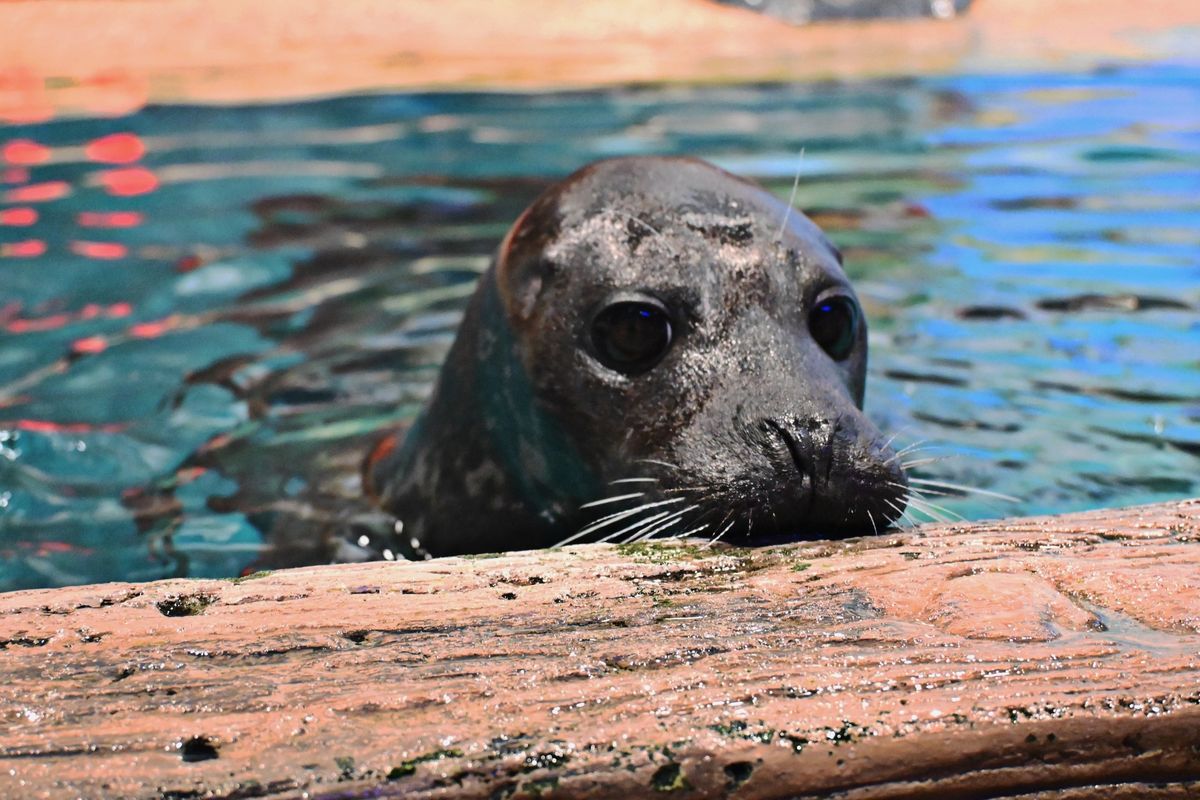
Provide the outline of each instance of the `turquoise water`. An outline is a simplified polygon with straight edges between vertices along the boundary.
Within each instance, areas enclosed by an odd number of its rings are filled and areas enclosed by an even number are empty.
[[[902,443],[924,442],[923,476],[1014,495],[1016,504],[976,496],[939,498],[964,517],[1065,511],[1200,495],[1200,73],[1186,65],[1160,64],[1108,69],[1088,75],[966,77],[840,85],[633,89],[590,93],[369,96],[256,107],[151,107],[129,116],[0,128],[0,589],[177,575],[227,576],[260,566],[318,562],[354,554],[346,544],[381,521],[357,499],[356,464],[372,435],[410,417],[427,392],[473,282],[508,225],[546,182],[600,156],[687,152],[760,180],[785,197],[800,170],[798,201],[841,246],[872,325],[867,411]]]

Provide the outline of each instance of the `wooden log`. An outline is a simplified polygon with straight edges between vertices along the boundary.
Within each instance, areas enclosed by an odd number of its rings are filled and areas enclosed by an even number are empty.
[[[244,798],[253,797],[578,797],[1113,798],[1194,796],[1200,789],[1200,499],[1117,511],[927,527],[844,542],[813,542],[757,550],[681,545],[588,546],[499,556],[304,568],[233,581],[183,580],[21,592],[0,596],[0,797]]]

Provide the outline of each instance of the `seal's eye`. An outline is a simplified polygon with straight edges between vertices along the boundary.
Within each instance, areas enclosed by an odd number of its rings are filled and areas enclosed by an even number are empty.
[[[652,302],[620,301],[603,308],[594,318],[591,328],[592,343],[598,358],[605,367],[631,375],[642,373],[653,367],[665,354],[672,342],[672,326],[666,310]]]
[[[860,316],[857,305],[851,298],[838,295],[820,301],[813,307],[809,317],[809,329],[814,339],[830,357],[837,361],[843,360],[851,354],[857,342]]]

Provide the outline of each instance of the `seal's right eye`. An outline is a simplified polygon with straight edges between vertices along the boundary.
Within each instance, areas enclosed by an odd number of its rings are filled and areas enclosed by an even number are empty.
[[[843,361],[853,352],[859,336],[860,316],[856,303],[847,296],[837,295],[818,302],[810,312],[809,329],[814,339],[827,354],[836,361]]]
[[[655,303],[639,301],[619,301],[605,307],[593,319],[591,327],[591,339],[598,360],[606,367],[630,375],[642,374],[657,364],[669,349],[672,339],[672,325],[666,310]]]

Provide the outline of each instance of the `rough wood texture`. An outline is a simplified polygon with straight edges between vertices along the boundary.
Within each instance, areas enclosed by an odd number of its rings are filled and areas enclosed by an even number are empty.
[[[0,797],[21,797],[577,797],[1024,797],[1103,798],[1196,796],[1200,786],[1200,500],[1120,511],[927,528],[843,543],[816,542],[756,551],[678,546],[586,547],[491,557],[298,569],[235,582],[179,581],[27,592],[0,596]]]

